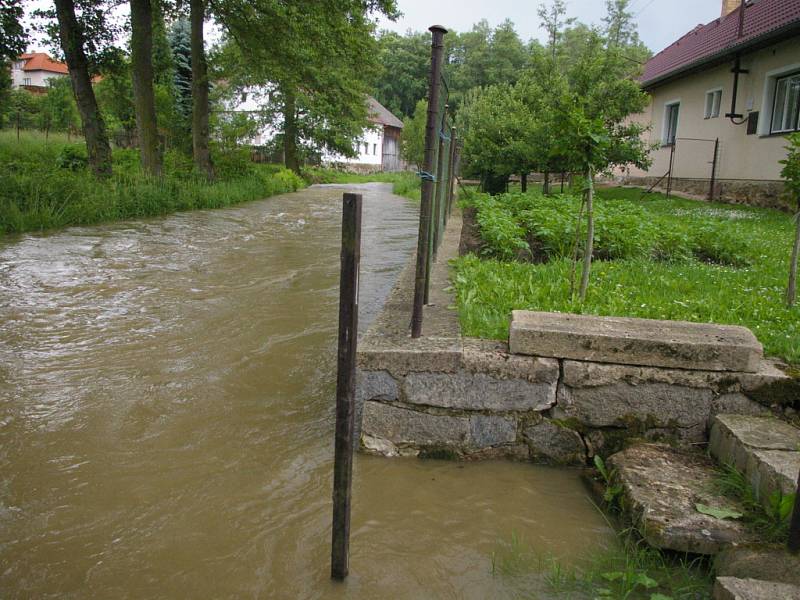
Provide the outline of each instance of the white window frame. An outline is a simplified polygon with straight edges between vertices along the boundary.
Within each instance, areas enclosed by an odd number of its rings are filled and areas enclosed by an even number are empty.
[[[800,97],[795,104],[790,105],[790,98],[787,85],[787,91],[785,94],[784,105],[781,109],[781,113],[785,121],[787,111],[789,114],[794,113],[795,121],[794,128],[787,128],[773,129],[774,121],[778,107],[776,105],[777,97],[773,97],[773,102],[771,114],[770,129],[770,134],[784,135],[800,130],[800,124],[798,121],[798,113],[800,113]],[[781,81],[793,79],[800,81],[800,72],[796,72],[774,79],[775,90],[773,94],[777,95],[777,86]]]
[[[717,87],[706,91],[705,95],[704,112],[704,119],[719,118],[721,111],[722,95],[723,87]]]
[[[24,77],[26,78],[23,78],[23,85],[27,86],[31,86],[32,84],[32,78],[28,77]]]
[[[790,75],[795,72],[800,72],[800,63],[794,63],[770,71],[765,74],[764,88],[761,106],[761,113],[759,117],[758,136],[765,137],[772,135],[784,135],[786,134],[771,134],[771,128],[773,117],[775,86],[777,79]]]
[[[680,120],[680,112],[681,98],[671,100],[664,103],[661,139],[662,146],[671,146],[677,138],[677,132]],[[678,117],[675,129],[675,139],[671,140],[669,138],[669,115],[673,106],[678,106]]]

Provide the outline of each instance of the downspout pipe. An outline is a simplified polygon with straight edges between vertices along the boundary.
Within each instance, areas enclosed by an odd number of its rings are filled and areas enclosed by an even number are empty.
[[[730,119],[733,124],[738,125],[744,124],[747,120],[742,113],[736,113],[736,107],[738,92],[739,74],[748,74],[749,70],[741,69],[741,54],[737,54],[732,72],[734,75],[730,112],[724,116]],[[741,39],[744,34],[746,0],[742,0],[739,12],[738,38]]]

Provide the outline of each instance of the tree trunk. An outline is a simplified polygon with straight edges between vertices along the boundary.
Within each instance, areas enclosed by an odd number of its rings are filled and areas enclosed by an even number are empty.
[[[284,127],[283,136],[285,167],[299,174],[300,168],[297,149],[297,138],[298,136],[296,114],[296,96],[294,90],[286,86],[283,90],[284,103],[283,108]]]
[[[797,274],[798,268],[798,259],[800,255],[800,207],[798,207],[798,212],[795,217],[796,227],[796,234],[790,264],[790,271],[786,297],[788,306],[793,307],[796,301]]]
[[[159,145],[153,82],[154,78],[152,57],[153,31],[152,7],[150,0],[130,0],[131,22],[131,56],[134,103],[141,161],[144,171],[151,175],[160,176],[162,171],[162,163]]]
[[[550,193],[550,175],[548,171],[545,171],[543,175],[543,194],[545,195],[549,195]]]
[[[527,190],[527,175],[528,174],[524,173],[520,175],[521,179],[521,192],[526,194]]]
[[[583,260],[583,267],[579,295],[581,302],[585,300],[589,282],[593,249],[594,222],[593,215],[593,197],[594,193],[592,168],[590,167],[586,170],[587,184],[587,233],[585,249]]]
[[[193,107],[192,114],[192,144],[194,161],[197,168],[200,172],[205,174],[208,180],[214,180],[214,170],[209,147],[209,88],[203,31],[206,5],[205,0],[190,0],[192,92]]]
[[[88,60],[85,53],[83,35],[75,14],[74,0],[55,0],[56,12],[59,24],[60,43],[65,56],[83,127],[90,167],[96,176],[110,176],[112,172],[111,151],[104,122],[98,108],[91,81]]]

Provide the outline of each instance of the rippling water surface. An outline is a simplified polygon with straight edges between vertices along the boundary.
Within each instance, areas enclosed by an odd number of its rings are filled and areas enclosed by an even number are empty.
[[[574,472],[503,463],[465,464],[356,457],[350,579],[343,585],[328,580],[341,188],[322,186],[233,208],[8,239],[0,242],[0,593],[2,597],[146,598],[223,597],[276,598],[478,598],[514,596],[517,583],[491,574],[491,555],[512,533],[544,551],[567,557],[610,537]],[[361,299],[362,327],[374,317],[415,243],[416,207],[379,184],[356,186],[364,197]]]

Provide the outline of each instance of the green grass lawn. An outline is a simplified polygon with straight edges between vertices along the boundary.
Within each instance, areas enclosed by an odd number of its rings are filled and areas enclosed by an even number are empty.
[[[456,260],[455,290],[464,335],[506,340],[511,310],[520,309],[733,324],[749,327],[765,347],[765,354],[800,364],[800,306],[789,310],[784,302],[793,231],[792,216],[772,210],[667,198],[656,193],[640,200],[641,190],[611,188],[599,190],[596,211],[597,228],[596,251],[587,298],[584,304],[570,298],[569,286],[578,202],[572,197],[511,194],[494,198],[473,195],[485,247],[481,256],[469,255]]]
[[[176,151],[166,152],[163,178],[155,179],[141,173],[137,150],[115,149],[113,153],[113,176],[103,181],[93,177],[86,165],[86,150],[82,139],[69,141],[64,135],[51,135],[49,139],[36,132],[23,132],[18,140],[14,131],[0,131],[0,230],[0,234],[43,230],[70,226],[161,215],[179,211],[222,207],[299,189],[306,183],[295,174],[276,165],[258,165],[250,162],[247,150],[214,153],[218,180],[211,184],[195,173],[190,158]]]

